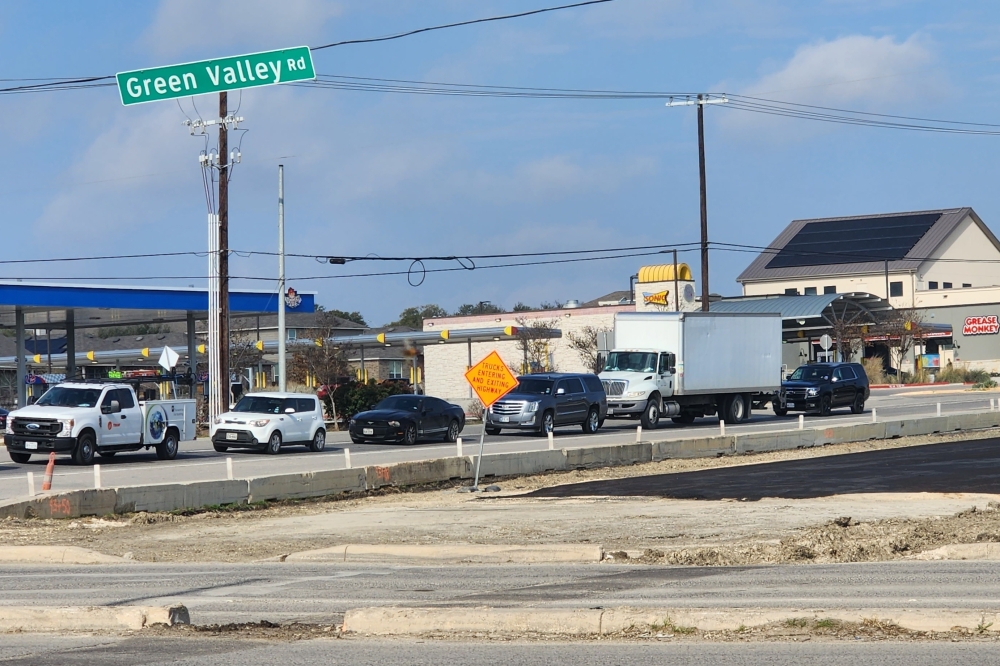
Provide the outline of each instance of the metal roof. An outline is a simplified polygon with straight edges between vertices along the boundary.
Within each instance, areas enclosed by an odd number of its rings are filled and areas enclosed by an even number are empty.
[[[836,321],[861,324],[874,324],[874,313],[893,309],[886,300],[867,293],[857,293],[798,296],[773,296],[736,298],[712,302],[709,310],[714,313],[762,314],[775,313],[782,317],[783,338],[788,339],[804,333],[817,334],[822,331],[828,331]]]
[[[1000,252],[1000,242],[970,207],[960,208],[841,217],[793,220],[770,244],[738,277],[737,281],[741,283],[774,279],[855,274],[882,273],[885,269],[885,261],[869,261],[850,263],[837,263],[771,268],[766,267],[778,252],[795,237],[806,224],[817,222],[853,221],[866,219],[910,216],[922,214],[940,214],[940,218],[930,228],[912,247],[902,260],[889,260],[888,267],[891,272],[905,271],[913,272],[948,238],[958,225],[968,217],[977,225]]]

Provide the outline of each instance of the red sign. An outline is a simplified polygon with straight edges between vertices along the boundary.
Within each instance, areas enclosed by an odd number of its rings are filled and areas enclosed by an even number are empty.
[[[997,315],[988,315],[986,316],[974,316],[966,318],[963,327],[963,335],[968,336],[978,335],[997,334],[1000,330],[1000,323]]]

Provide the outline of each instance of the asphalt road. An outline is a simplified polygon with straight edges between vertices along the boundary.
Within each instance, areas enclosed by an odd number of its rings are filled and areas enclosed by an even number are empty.
[[[965,609],[997,612],[1000,607],[1000,562],[894,562],[826,565],[790,565],[742,567],[656,567],[604,564],[579,565],[429,566],[368,565],[341,563],[305,564],[298,563],[196,564],[136,563],[125,565],[79,566],[5,565],[0,576],[0,605],[152,605],[182,603],[189,608],[192,622],[199,625],[257,621],[335,623],[350,608],[379,605],[568,608],[619,607],[686,607],[863,608],[868,607]]]
[[[174,664],[194,666],[293,666],[318,664],[406,666],[440,666],[444,664],[487,664],[491,666],[523,666],[527,664],[544,664],[548,666],[578,666],[585,663],[606,666],[659,666],[666,664],[681,666],[800,666],[807,663],[822,666],[846,666],[878,664],[886,666],[979,666],[1000,663],[996,643],[819,642],[815,639],[807,643],[763,643],[569,642],[430,642],[411,640],[324,639],[282,643],[216,638],[176,638],[13,635],[0,640],[0,662],[14,666],[74,666],[84,664],[119,666]]]
[[[207,439],[182,443],[176,461],[158,461],[152,451],[118,455],[112,459],[96,459],[101,465],[102,482],[105,487],[222,479],[226,476],[226,457],[233,457],[235,478],[244,478],[272,474],[337,469],[345,467],[344,449],[349,447],[353,466],[420,460],[455,455],[456,446],[439,442],[423,442],[413,447],[390,444],[351,444],[346,433],[329,433],[327,450],[319,454],[308,453],[304,447],[290,447],[275,457],[256,452],[233,450],[225,454],[216,453]],[[926,388],[875,390],[868,406],[877,409],[880,419],[935,415],[938,401],[944,414],[989,409],[991,398],[999,393],[970,392],[955,388],[931,391]],[[637,420],[608,420],[596,435],[585,435],[579,428],[563,428],[556,431],[555,445],[559,448],[634,442]],[[39,491],[46,458],[38,455],[27,466],[12,463],[4,448],[0,447],[0,499],[22,497],[27,495],[26,471],[34,471],[36,486]],[[489,453],[537,450],[547,448],[547,440],[530,434],[513,432],[487,437],[485,451]],[[65,456],[57,464],[53,488],[59,490],[90,488],[94,485],[93,470],[73,466]],[[653,434],[644,432],[643,439],[674,439],[717,433],[719,427],[717,418],[706,418],[691,426],[678,426],[668,422]],[[727,425],[727,433],[752,432],[798,428],[797,416],[778,418],[769,411],[755,413],[751,422],[737,426]],[[825,418],[809,415],[805,417],[805,427],[869,422],[871,414],[854,415],[844,408]],[[480,426],[471,424],[463,434],[465,455],[478,453]]]
[[[801,499],[856,493],[996,493],[1000,487],[1000,439],[984,439],[854,453],[802,460],[792,460],[733,467],[562,485],[531,492],[531,497],[646,496],[710,500],[732,499],[754,501],[766,497]]]

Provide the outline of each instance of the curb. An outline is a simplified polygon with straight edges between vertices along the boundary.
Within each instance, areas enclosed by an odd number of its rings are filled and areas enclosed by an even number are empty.
[[[719,631],[753,627],[794,619],[829,620],[857,623],[874,620],[891,623],[912,631],[947,632],[957,630],[1000,632],[1000,613],[947,609],[915,609],[875,608],[843,609],[760,608],[680,609],[521,609],[499,608],[418,608],[378,607],[354,609],[346,611],[343,627],[344,633],[375,635],[416,635],[441,633],[534,634],[565,635],[608,635],[636,629],[689,633],[693,630]]]
[[[126,563],[133,561],[121,557],[108,555],[95,551],[79,547],[69,546],[4,546],[2,559],[6,563],[51,564],[77,564],[81,565]]]
[[[604,549],[599,546],[567,544],[527,546],[523,545],[487,545],[465,544],[427,545],[383,545],[347,544],[333,547],[293,553],[284,558],[284,562],[375,562],[409,560],[417,561],[460,562],[482,564],[531,563],[598,563],[604,559]]]
[[[922,560],[967,560],[996,561],[1000,560],[1000,543],[992,542],[969,544],[951,544],[917,554],[911,559]]]
[[[84,606],[70,607],[0,606],[0,632],[50,632],[118,630],[140,630],[155,624],[173,625],[190,623],[188,609],[182,605],[163,607],[124,606],[116,607],[90,607]]]

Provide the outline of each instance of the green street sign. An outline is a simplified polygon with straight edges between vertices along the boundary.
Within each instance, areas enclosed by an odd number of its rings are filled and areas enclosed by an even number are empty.
[[[116,76],[122,103],[129,105],[232,90],[314,79],[316,75],[309,46],[292,48],[119,73]]]

